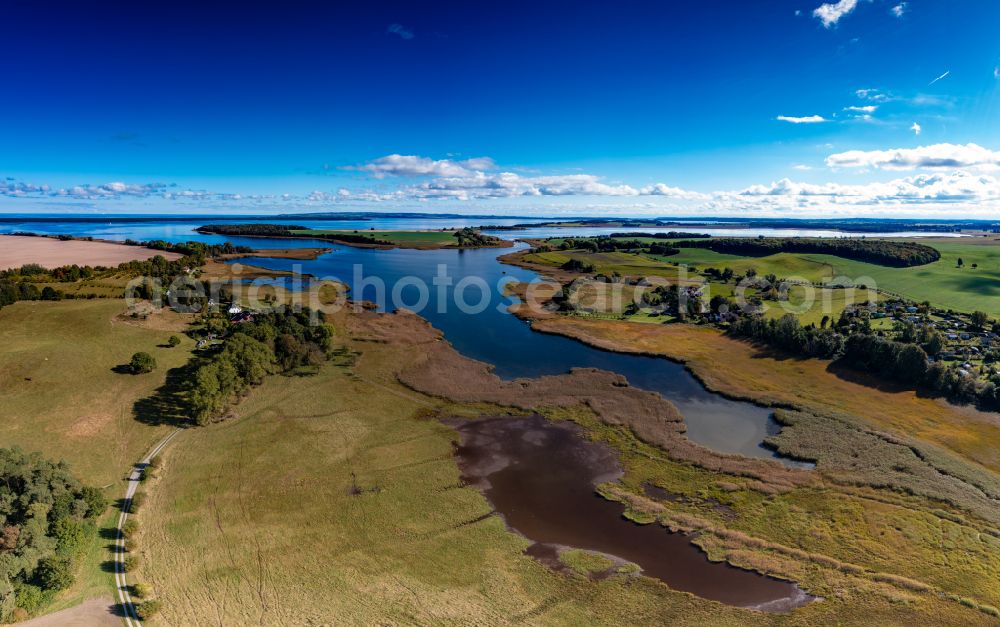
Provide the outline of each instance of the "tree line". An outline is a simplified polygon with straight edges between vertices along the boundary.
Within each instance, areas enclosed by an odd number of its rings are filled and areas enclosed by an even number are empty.
[[[766,256],[782,252],[810,254],[829,254],[847,259],[894,267],[908,267],[928,264],[940,260],[940,253],[932,247],[918,243],[855,238],[829,239],[807,238],[715,238],[707,240],[688,240],[675,242],[674,246],[682,248],[701,248],[720,253],[747,256]]]
[[[100,489],[83,485],[72,475],[64,462],[55,462],[42,458],[38,453],[28,454],[17,448],[0,448],[0,622],[6,623],[25,618],[49,602],[56,593],[73,585],[78,561],[86,542],[97,532],[96,519],[106,510],[108,502]]]
[[[393,246],[394,242],[356,233],[310,233],[311,229],[307,227],[295,225],[283,225],[260,223],[250,223],[246,224],[215,224],[205,225],[197,228],[196,232],[236,236],[255,236],[314,239],[352,244],[359,244],[383,246]],[[303,233],[295,231],[308,231]]]
[[[613,238],[640,238],[663,239],[693,239],[710,238],[711,234],[677,231],[670,231],[666,232],[657,232],[653,233],[639,232],[619,232],[610,234],[608,237]]]
[[[667,256],[676,254],[680,251],[671,245],[661,242],[648,242],[637,239],[618,239],[608,236],[601,236],[595,238],[577,239],[569,238],[562,241],[559,245],[559,250],[584,250],[590,252],[610,252],[623,251]]]
[[[731,335],[764,343],[794,355],[833,360],[857,370],[900,383],[929,395],[946,398],[960,404],[974,403],[987,410],[1000,410],[999,379],[981,381],[959,367],[928,359],[929,355],[941,351],[941,335],[932,329],[919,329],[911,324],[903,323],[898,326],[895,340],[873,333],[867,319],[859,326],[853,326],[846,315],[828,328],[826,317],[818,328],[814,325],[803,326],[794,315],[788,314],[779,319],[764,319],[759,316],[743,316],[732,322],[727,332]]]

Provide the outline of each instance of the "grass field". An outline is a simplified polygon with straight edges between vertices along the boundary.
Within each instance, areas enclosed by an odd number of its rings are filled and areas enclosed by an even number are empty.
[[[165,607],[155,624],[245,623],[598,624],[647,623],[744,625],[902,623],[968,624],[989,622],[989,616],[937,594],[914,591],[867,576],[852,576],[835,564],[856,562],[890,576],[917,577],[948,592],[969,595],[979,603],[998,599],[990,545],[965,526],[943,527],[936,517],[877,499],[809,488],[775,496],[744,489],[747,479],[716,474],[687,464],[673,463],[620,428],[599,424],[584,407],[549,412],[552,419],[574,419],[625,453],[627,474],[620,489],[635,496],[644,480],[693,497],[667,514],[662,505],[638,499],[634,507],[679,520],[731,526],[731,533],[708,528],[697,539],[712,555],[768,571],[790,573],[826,599],[785,616],[741,610],[672,591],[655,581],[621,575],[602,580],[553,572],[524,554],[525,540],[507,530],[477,489],[462,485],[451,451],[455,433],[427,415],[432,405],[444,415],[494,413],[497,408],[458,406],[416,394],[397,385],[394,372],[412,357],[412,345],[365,341],[351,346],[363,352],[354,367],[326,367],[314,378],[272,378],[242,402],[239,419],[184,433],[166,451],[161,477],[145,486],[151,497],[139,515],[142,566],[137,579],[152,584]],[[812,560],[788,557],[801,549],[833,552],[837,557]],[[564,558],[571,564],[589,570],[591,559],[573,552]],[[942,541],[950,547],[948,569],[935,563]],[[740,534],[767,539],[762,545],[742,542]],[[719,514],[720,501],[737,514]]]
[[[48,458],[68,461],[72,472],[86,484],[103,487],[110,502],[120,497],[125,472],[167,428],[151,426],[135,420],[132,406],[164,383],[166,371],[187,361],[194,343],[180,332],[184,321],[168,313],[141,321],[117,318],[125,309],[124,300],[99,299],[55,302],[19,302],[0,310],[0,447],[18,446],[27,451],[38,451]],[[74,586],[57,597],[50,611],[72,606],[87,598],[110,595],[113,577],[101,567],[110,557],[105,536],[91,539]],[[114,372],[113,368],[125,364],[136,351],[147,351],[155,357],[159,368],[151,374],[136,376]],[[102,520],[104,528],[111,528],[119,513],[113,507]],[[183,339],[177,348],[161,348],[172,333]]]
[[[781,253],[763,257],[745,257],[717,253],[706,249],[684,248],[676,255],[658,257],[619,252],[594,254],[577,251],[560,251],[526,255],[524,260],[556,267],[572,257],[595,265],[598,272],[609,273],[615,270],[624,275],[638,275],[676,277],[679,271],[673,264],[678,263],[701,270],[708,268],[730,268],[739,276],[752,267],[759,276],[774,274],[781,279],[796,279],[809,282],[864,285],[897,294],[916,302],[928,301],[935,306],[965,312],[984,311],[994,317],[1000,317],[1000,238],[990,237],[925,239],[915,240],[940,250],[941,260],[930,264],[907,268],[896,268],[849,260],[829,255]],[[956,264],[960,257],[964,262],[962,268]]]
[[[931,264],[909,268],[891,268],[820,255],[805,256],[811,261],[831,264],[835,277],[843,276],[899,294],[916,302],[928,301],[933,305],[965,312],[984,311],[994,317],[1000,317],[1000,240],[991,237],[957,240],[952,239],[927,241],[922,240],[940,251],[942,259]],[[960,257],[965,264],[958,268],[957,261]],[[868,281],[859,277],[870,277],[874,281]]]
[[[86,482],[102,486],[115,482],[149,445],[165,432],[163,428],[149,426],[133,419],[133,404],[163,384],[167,370],[187,362],[194,343],[181,333],[184,324],[179,315],[162,313],[143,321],[117,317],[126,309],[122,299],[99,299],[93,300],[50,302],[20,302],[0,309],[0,388],[4,392],[0,410],[0,440],[5,446],[14,445],[69,462],[75,474]],[[158,362],[157,370],[147,375],[134,376],[113,371],[138,351],[148,351]],[[175,348],[162,347],[170,335],[181,337],[182,344]]]
[[[819,326],[824,316],[828,316],[830,320],[836,321],[847,306],[858,305],[864,302],[877,302],[885,299],[877,291],[857,288],[842,289],[838,288],[817,288],[812,286],[794,285],[788,289],[788,300],[781,302],[766,301],[765,318],[779,318],[787,314],[794,314],[803,325],[814,324]],[[717,285],[712,283],[713,289]]]
[[[581,623],[649,620],[688,615],[716,618],[726,625],[760,621],[748,613],[669,592],[652,582],[619,577],[600,582],[557,575],[521,552],[528,543],[508,530],[476,489],[462,486],[450,445],[456,434],[436,421],[416,418],[428,401],[404,390],[378,373],[390,365],[378,346],[364,355],[358,375],[330,367],[314,378],[271,379],[240,407],[241,420],[185,433],[167,450],[163,477],[150,486],[152,498],[139,516],[144,567],[138,577],[152,584],[166,605],[159,624],[192,624],[210,620],[224,624],[363,623],[502,623],[506,622]]]
[[[415,248],[437,248],[455,245],[458,240],[453,236],[454,231],[403,231],[339,230],[309,230],[291,232],[300,235],[348,235],[365,237],[372,240],[381,240],[393,242],[395,246]]]
[[[581,251],[552,251],[524,255],[523,260],[530,263],[536,263],[557,268],[571,259],[575,259],[595,265],[595,273],[610,275],[616,272],[622,276],[637,277],[662,277],[673,281],[684,276],[680,268],[647,256],[621,252],[590,253]],[[701,276],[686,277],[687,282],[696,283],[702,282]]]

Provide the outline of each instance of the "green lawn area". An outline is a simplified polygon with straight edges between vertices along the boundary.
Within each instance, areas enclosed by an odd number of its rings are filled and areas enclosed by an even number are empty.
[[[51,458],[69,461],[72,471],[84,482],[102,486],[116,481],[167,428],[148,426],[133,417],[133,404],[164,383],[167,370],[187,362],[194,342],[182,334],[183,324],[178,314],[163,313],[142,322],[117,317],[126,309],[122,299],[58,301],[23,301],[0,309],[0,388],[3,398],[0,404],[0,442],[4,446],[17,445],[28,451],[38,451]],[[159,368],[147,375],[120,374],[113,369],[129,362],[132,353],[146,351],[156,359]],[[177,335],[183,343],[176,348],[164,347],[170,335]]]
[[[441,247],[456,244],[457,241],[452,230],[444,231],[398,231],[344,230],[296,230],[291,232],[297,235],[325,235],[330,236],[345,235],[360,236],[375,240],[391,241],[395,244],[413,247]]]
[[[819,283],[832,281],[841,284],[862,284],[897,294],[917,302],[928,301],[933,305],[965,312],[984,311],[994,317],[1000,317],[1000,238],[929,238],[916,240],[940,250],[941,260],[930,264],[907,268],[896,268],[845,259],[830,255],[781,253],[764,257],[745,257],[718,253],[703,249],[681,249],[678,254],[665,257],[657,257],[620,252],[591,254],[580,251],[558,251],[528,255],[527,260],[557,266],[572,257],[595,264],[598,272],[609,273],[616,269],[622,274],[676,277],[678,270],[672,264],[680,263],[702,270],[706,268],[731,268],[738,276],[753,267],[759,275],[775,274],[780,278],[790,278]],[[964,262],[961,268],[956,263],[960,257]]]
[[[796,316],[803,325],[813,324],[820,325],[823,316],[829,316],[830,320],[836,321],[847,306],[860,304],[867,301],[876,301],[884,298],[876,292],[862,289],[816,288],[812,286],[794,285],[788,291],[789,299],[783,303],[764,301],[768,308],[765,313],[766,318],[779,318],[790,313]]]
[[[1000,318],[1000,239],[985,238],[917,240],[939,250],[942,259],[931,264],[907,268],[895,268],[849,260],[829,255],[807,255],[783,253],[759,258],[750,258],[726,255],[698,249],[682,249],[678,255],[660,258],[668,262],[680,261],[702,269],[706,267],[729,267],[738,273],[745,272],[746,268],[753,267],[761,274],[775,273],[779,278],[801,277],[811,281],[836,281],[842,284],[844,278],[857,284],[864,284],[898,294],[917,302],[930,301],[932,305],[967,312],[981,310]],[[960,257],[964,263],[961,268],[956,263]]]
[[[935,306],[967,312],[978,310],[984,311],[994,317],[1000,317],[1000,239],[983,238],[971,240],[926,242],[941,252],[942,258],[935,263],[909,268],[891,268],[821,255],[806,256],[814,261],[828,263],[834,268],[835,276],[845,276],[855,280],[866,276],[873,280],[861,281],[919,302],[926,300]],[[960,257],[964,263],[963,268],[956,265]]]
[[[594,264],[597,273],[608,275],[617,272],[623,276],[639,277],[656,276],[674,280],[681,274],[681,270],[676,266],[652,257],[623,252],[592,253],[581,251],[553,251],[529,254],[524,257],[524,261],[557,267],[574,258],[586,263]],[[693,282],[702,283],[700,276],[687,277]]]
[[[827,261],[809,257],[824,257],[820,255],[812,256],[782,253],[765,257],[747,257],[718,253],[706,249],[682,248],[678,254],[667,257],[654,257],[666,263],[682,263],[702,270],[706,268],[730,268],[738,275],[742,275],[752,268],[757,271],[758,277],[773,273],[780,278],[792,278],[812,282],[821,282],[833,276],[833,269]]]

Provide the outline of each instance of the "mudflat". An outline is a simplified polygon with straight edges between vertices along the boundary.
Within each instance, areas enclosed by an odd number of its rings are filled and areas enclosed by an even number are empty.
[[[136,260],[144,260],[160,255],[171,260],[180,258],[180,254],[135,246],[131,246],[106,242],[79,240],[64,241],[47,237],[21,236],[5,236],[0,237],[0,271],[33,263],[49,268],[54,268],[70,264],[112,267],[124,262]]]

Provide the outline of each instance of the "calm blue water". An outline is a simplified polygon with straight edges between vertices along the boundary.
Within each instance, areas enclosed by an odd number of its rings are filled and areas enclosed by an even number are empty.
[[[196,227],[211,223],[259,223],[294,224],[319,229],[411,229],[415,230],[472,227],[485,224],[507,226],[546,221],[542,219],[512,218],[444,218],[423,217],[381,218],[376,216],[363,220],[345,220],[273,219],[250,216],[237,217],[197,216],[181,219],[147,219],[131,221],[119,218],[60,219],[56,217],[41,221],[29,216],[16,217],[7,215],[0,224],[0,233],[27,231],[43,234],[64,234],[114,240],[162,240],[171,242],[198,241],[209,243],[222,243],[245,244],[260,248],[286,248],[290,246],[286,241],[261,238],[242,238],[200,234],[195,232]],[[508,239],[606,235],[616,232],[660,232],[668,230],[686,230],[722,236],[740,237],[773,236],[798,237],[856,237],[873,235],[832,230],[810,229],[668,227],[647,228],[601,227],[559,228],[539,226],[517,231],[484,231]],[[883,237],[963,237],[956,233],[893,232],[878,234]]]
[[[538,239],[552,237],[588,237],[625,232],[641,232],[652,233],[670,231],[694,232],[723,237],[814,237],[833,238],[850,237],[854,238],[875,236],[875,234],[842,231],[838,230],[810,229],[742,228],[722,228],[694,226],[688,227],[681,226],[648,228],[620,227],[562,227],[541,226],[515,231],[483,231],[490,234],[510,238]],[[914,231],[897,231],[876,234],[880,237],[917,238],[930,237],[968,237],[960,233],[937,233]]]

